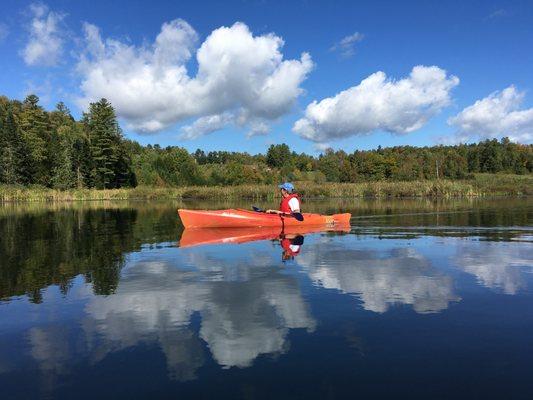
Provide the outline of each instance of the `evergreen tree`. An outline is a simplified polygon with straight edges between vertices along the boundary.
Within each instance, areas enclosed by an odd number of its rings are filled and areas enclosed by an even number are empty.
[[[48,118],[48,114],[38,105],[39,98],[33,94],[26,97],[24,101],[19,121],[19,127],[28,150],[28,175],[30,179],[30,183],[35,183],[47,186],[50,184],[50,173],[52,168],[50,155],[51,153],[51,131]]]
[[[73,151],[72,138],[70,135],[70,127],[63,126],[59,128],[58,135],[59,140],[58,141],[57,152],[55,156],[55,165],[52,171],[52,178],[51,183],[54,188],[65,189],[76,187],[76,182],[73,164]]]
[[[135,187],[137,184],[136,176],[132,168],[132,163],[130,155],[128,152],[126,147],[122,141],[118,147],[117,162],[115,168],[115,183],[114,187]]]
[[[27,183],[27,177],[25,173],[26,150],[25,145],[17,129],[16,123],[11,105],[7,103],[0,106],[0,182],[8,184],[22,184]]]
[[[83,129],[77,126],[74,133],[72,145],[72,166],[74,173],[75,187],[79,188],[86,187],[94,187],[93,183],[91,179],[93,167],[91,155],[91,149],[89,140]]]
[[[85,116],[84,121],[89,137],[91,154],[93,163],[92,178],[94,186],[99,189],[120,187],[120,177],[128,173],[122,170],[124,168],[124,164],[121,160],[122,133],[117,121],[114,109],[110,103],[105,99],[101,99],[100,101],[90,104],[89,111]]]
[[[50,147],[52,150],[50,157],[52,166],[52,172],[51,185],[56,188],[63,189],[73,188],[79,186],[76,181],[73,159],[73,144],[75,139],[76,123],[69,110],[64,103],[61,102],[56,105],[56,110],[50,113],[50,123],[52,131]]]

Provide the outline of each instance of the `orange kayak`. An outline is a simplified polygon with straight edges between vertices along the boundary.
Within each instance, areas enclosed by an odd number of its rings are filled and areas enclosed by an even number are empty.
[[[280,227],[252,227],[230,228],[186,228],[183,232],[179,244],[181,248],[211,244],[238,244],[255,241],[264,240],[271,240],[279,238],[280,236],[301,235],[322,232],[333,232],[346,233],[350,232],[350,225],[343,224],[329,227],[319,226],[296,226],[288,227],[282,230]]]
[[[275,227],[304,226],[315,226],[320,225],[324,226],[345,225],[349,224],[351,216],[349,213],[329,215],[325,215],[309,213],[303,213],[304,221],[299,221],[292,217],[282,217],[276,214],[269,214],[253,211],[238,209],[214,210],[193,210],[179,209],[178,213],[185,228],[224,228],[229,227],[233,228],[248,227]]]

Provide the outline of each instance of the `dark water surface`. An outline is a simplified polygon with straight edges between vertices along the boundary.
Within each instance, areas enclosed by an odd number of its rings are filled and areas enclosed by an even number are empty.
[[[189,398],[221,399],[442,398],[533,399],[533,200],[526,198],[433,202],[428,200],[382,201],[328,201],[305,203],[306,211],[351,211],[353,215],[349,231],[273,236],[248,242],[237,234],[219,237],[216,244],[179,247],[183,229],[174,211],[185,204],[167,202],[0,205],[0,395],[2,399],[50,398],[76,399]],[[222,208],[230,204],[205,203],[184,206]]]

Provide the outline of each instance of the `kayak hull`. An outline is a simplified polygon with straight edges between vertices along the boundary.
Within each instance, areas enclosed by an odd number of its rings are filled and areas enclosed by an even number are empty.
[[[342,214],[326,215],[307,213],[303,213],[304,221],[299,221],[292,217],[282,217],[276,214],[269,214],[258,212],[239,209],[213,210],[195,210],[179,209],[178,213],[185,228],[229,228],[252,227],[279,227],[302,226],[326,226],[345,225],[349,224],[351,214],[347,213]]]

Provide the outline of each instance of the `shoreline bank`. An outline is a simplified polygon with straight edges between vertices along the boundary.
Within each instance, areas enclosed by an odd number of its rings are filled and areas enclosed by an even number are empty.
[[[389,181],[350,183],[323,183],[297,182],[296,186],[301,196],[305,198],[421,198],[447,198],[501,196],[522,196],[533,195],[533,175],[512,175],[478,174],[470,180],[451,180]],[[135,188],[109,189],[100,190],[94,189],[79,189],[61,190],[38,187],[25,187],[0,185],[0,202],[32,202],[106,200],[181,200],[193,199],[234,200],[240,199],[259,200],[274,200],[278,195],[276,185],[204,186],[173,187],[165,188],[140,186]]]

